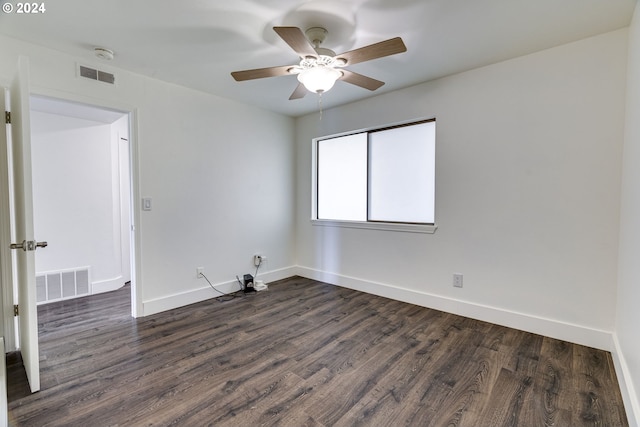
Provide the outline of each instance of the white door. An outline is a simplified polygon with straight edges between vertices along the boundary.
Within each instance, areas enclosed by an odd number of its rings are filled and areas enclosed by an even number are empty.
[[[34,237],[31,171],[31,152],[29,106],[29,66],[27,57],[20,57],[17,71],[10,88],[11,110],[11,131],[12,141],[15,224],[13,224],[17,241],[12,244],[17,260],[17,269],[19,317],[19,338],[22,357],[29,384],[32,392],[40,390],[38,333],[37,318],[35,274],[35,248],[47,246],[45,242],[36,242]]]

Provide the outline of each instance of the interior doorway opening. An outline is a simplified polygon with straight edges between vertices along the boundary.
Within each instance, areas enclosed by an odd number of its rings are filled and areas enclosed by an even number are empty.
[[[36,293],[38,305],[116,290],[131,282],[131,211],[130,130],[129,115],[123,112],[51,98],[31,95],[31,119],[32,172],[35,234],[48,237],[49,245],[47,251],[36,252]]]

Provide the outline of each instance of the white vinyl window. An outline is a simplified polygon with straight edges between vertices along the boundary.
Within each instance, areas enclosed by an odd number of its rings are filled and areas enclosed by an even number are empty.
[[[313,222],[329,225],[339,225],[426,232],[435,232],[435,119],[314,139],[314,155]]]

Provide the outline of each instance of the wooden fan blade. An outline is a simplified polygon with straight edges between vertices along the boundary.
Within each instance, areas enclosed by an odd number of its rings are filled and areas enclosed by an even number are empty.
[[[340,69],[343,75],[340,79],[344,81],[355,85],[369,90],[374,91],[384,85],[385,83],[381,81],[353,72],[345,69]]]
[[[301,83],[300,82],[294,91],[289,98],[289,100],[293,100],[303,98],[306,94],[308,91],[305,86]]]
[[[336,56],[336,59],[342,59],[346,60],[346,65],[350,65],[395,54],[405,52],[407,49],[400,36],[395,38],[391,39],[346,52]]]
[[[293,66],[289,65],[285,66],[272,67],[232,72],[231,74],[236,81],[241,81],[264,78],[281,76],[290,74],[289,71]]]
[[[302,58],[304,58],[308,56],[317,57],[318,55],[313,46],[308,40],[304,33],[297,27],[273,27],[274,31]]]

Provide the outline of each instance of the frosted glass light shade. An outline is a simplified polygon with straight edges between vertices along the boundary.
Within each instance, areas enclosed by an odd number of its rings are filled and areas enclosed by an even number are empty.
[[[303,70],[297,77],[300,82],[310,91],[316,93],[325,92],[332,88],[336,80],[341,77],[342,73],[334,68],[319,65],[314,67]]]

